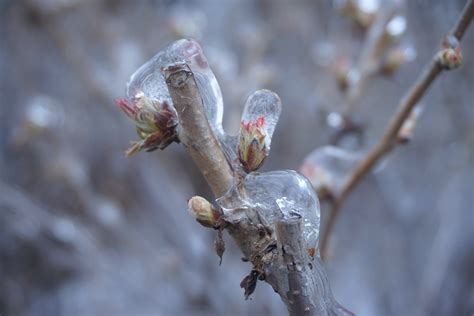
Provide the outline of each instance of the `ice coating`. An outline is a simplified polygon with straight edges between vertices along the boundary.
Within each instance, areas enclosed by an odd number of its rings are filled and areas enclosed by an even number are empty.
[[[253,93],[247,98],[241,120],[241,133],[243,126],[258,122],[262,122],[262,129],[265,135],[265,145],[269,151],[272,136],[279,118],[281,111],[281,101],[277,94],[269,90],[262,89]]]
[[[349,151],[333,146],[324,146],[313,150],[305,159],[300,170],[303,175],[307,177],[320,197],[330,194],[338,194],[344,182],[349,174],[360,160],[361,156],[359,153]]]
[[[245,178],[240,182],[235,185],[222,197],[217,200],[218,205],[224,210],[224,217],[231,213],[233,216],[228,216],[238,220],[236,213],[251,209],[258,213],[267,226],[268,225],[275,229],[276,220],[297,216],[302,216],[304,228],[303,233],[308,249],[312,248],[317,249],[319,236],[320,214],[319,202],[309,181],[303,176],[292,170],[280,170],[262,173],[256,172],[248,173]]]
[[[221,92],[216,79],[199,44],[195,41],[190,39],[182,39],[173,43],[158,53],[154,57],[139,68],[131,77],[127,85],[127,96],[131,101],[143,94],[149,98],[161,102],[166,101],[172,105],[173,103],[169,94],[162,71],[162,68],[168,65],[179,62],[186,62],[192,71],[202,98],[207,118],[214,133],[222,139],[223,133],[222,122],[223,112],[223,101]]]

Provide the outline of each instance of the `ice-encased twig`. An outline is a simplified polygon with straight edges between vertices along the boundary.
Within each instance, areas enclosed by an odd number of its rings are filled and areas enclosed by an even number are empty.
[[[253,172],[245,176],[242,180],[238,182],[223,196],[217,199],[217,204],[224,210],[224,218],[228,221],[232,223],[238,222],[242,216],[252,216],[248,213],[258,213],[259,220],[274,231],[275,227],[277,221],[297,215],[302,217],[304,224],[303,237],[307,245],[307,249],[316,249],[318,241],[320,220],[320,209],[319,202],[309,181],[295,171],[291,170],[279,170],[263,173]]]
[[[284,300],[288,301],[287,305],[290,315],[325,315],[329,316],[344,315],[354,315],[345,309],[334,299],[324,267],[318,253],[314,258],[308,255],[304,238],[304,234],[303,219],[298,216],[281,220],[276,223],[276,235],[278,250],[282,253],[273,264],[268,267],[267,275],[272,276],[277,276],[279,277],[269,281],[277,284],[277,288],[287,290],[280,294]]]
[[[189,66],[185,63],[178,63],[165,66],[163,70],[165,82],[168,87],[172,99],[179,118],[180,126],[178,133],[179,138],[186,147],[191,156],[216,196],[222,196],[231,186],[233,173],[213,131],[211,125],[206,117],[203,102],[195,78]]]

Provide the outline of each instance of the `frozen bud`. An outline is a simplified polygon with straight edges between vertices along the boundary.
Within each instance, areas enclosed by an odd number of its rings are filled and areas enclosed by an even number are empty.
[[[278,95],[268,90],[260,90],[255,92],[247,99],[241,121],[239,140],[237,147],[239,160],[245,172],[250,172],[256,170],[262,165],[270,150],[271,140],[275,127],[281,112],[281,102]]]
[[[380,6],[379,1],[375,0],[335,0],[334,5],[339,12],[353,21],[358,25],[364,29],[366,29],[372,24],[375,19],[375,16]]]
[[[333,65],[332,70],[335,76],[337,84],[340,90],[344,92],[349,88],[357,83],[360,79],[360,71],[354,67],[351,67],[349,60],[345,57],[344,57],[337,60],[335,64]]]
[[[201,96],[206,115],[210,126],[215,134],[220,137],[223,135],[222,121],[223,111],[223,102],[221,92],[219,86],[200,45],[196,41],[189,39],[183,39],[175,42],[163,49],[147,62],[138,69],[131,77],[127,85],[127,96],[129,100],[135,99],[137,95],[142,95],[161,103],[165,102],[173,108],[173,103],[166,84],[162,69],[172,64],[179,63],[186,63],[192,72]]]
[[[339,58],[335,63],[333,67],[333,71],[335,75],[338,86],[341,91],[346,91],[352,82],[350,82],[350,70],[349,60],[346,58]]]
[[[437,61],[441,67],[445,70],[449,70],[454,69],[460,66],[462,62],[462,54],[460,44],[457,38],[453,36],[449,36],[445,38],[442,45],[443,49],[437,54]]]
[[[126,99],[117,100],[116,104],[128,117],[134,121],[140,140],[133,143],[132,147],[126,151],[127,156],[133,155],[141,150],[152,151],[158,149],[163,149],[174,141],[178,141],[176,131],[176,127],[178,123],[176,111],[165,101],[161,102],[150,98],[142,94],[138,94],[130,100]]]
[[[382,62],[380,69],[380,73],[387,75],[391,75],[398,70],[400,66],[409,62],[413,61],[416,57],[416,52],[414,48],[410,46],[405,47],[396,47],[390,50],[387,54]]]
[[[422,105],[417,105],[411,112],[407,119],[405,120],[398,133],[397,139],[399,143],[406,143],[408,142],[412,139],[414,130],[416,126],[417,120],[422,113],[424,109]]]
[[[188,212],[202,225],[209,228],[214,228],[217,226],[220,215],[219,211],[208,201],[204,198],[199,196],[193,196],[188,202]]]
[[[402,16],[398,15],[398,16],[393,17],[389,22],[386,27],[386,32],[388,36],[392,39],[395,39],[401,37],[406,30],[407,26],[406,18]]]
[[[325,146],[316,149],[306,157],[300,169],[301,173],[309,179],[313,187],[321,199],[326,199],[331,197],[340,193],[341,188],[347,177],[356,165],[360,159],[360,155],[334,146]]]
[[[248,172],[258,169],[263,163],[263,162],[268,155],[269,149],[266,145],[265,140],[266,136],[262,127],[266,122],[263,116],[254,121],[251,121],[246,123],[242,121],[240,129],[240,137],[238,147],[238,153],[239,159],[245,171]]]

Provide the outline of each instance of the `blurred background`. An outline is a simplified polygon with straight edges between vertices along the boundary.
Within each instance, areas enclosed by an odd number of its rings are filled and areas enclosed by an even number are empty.
[[[329,142],[338,124],[338,115],[348,104],[343,90],[345,81],[351,79],[344,67],[357,64],[373,13],[387,2],[359,1],[359,9],[368,16],[347,12],[347,1],[276,0],[230,1],[1,0],[0,9],[0,315],[286,315],[286,309],[268,285],[260,282],[252,298],[246,302],[239,284],[251,267],[240,260],[240,252],[229,238],[221,267],[213,249],[214,232],[198,226],[186,211],[188,198],[197,194],[211,198],[209,189],[182,147],[175,144],[162,151],[125,158],[124,151],[136,136],[133,124],[114,106],[114,99],[123,97],[129,76],[160,49],[183,36],[199,40],[221,86],[225,104],[224,123],[228,132],[236,133],[245,98],[256,89],[267,88],[279,93],[283,103],[283,112],[272,143],[272,152],[262,170],[299,169],[306,155]],[[326,265],[336,300],[358,315],[474,315],[474,108],[473,104],[474,60],[474,31],[470,29],[462,43],[464,59],[461,69],[441,75],[422,100],[423,111],[409,144],[399,147],[359,185],[345,204],[330,243],[330,256]],[[393,74],[376,76],[367,82],[360,97],[351,102],[351,117],[364,128],[356,143],[349,137],[340,145],[349,150],[365,151],[379,139],[401,96],[434,53],[466,1],[419,0],[400,4],[392,47],[401,47],[409,53]],[[321,217],[326,218],[327,207],[323,205]]]

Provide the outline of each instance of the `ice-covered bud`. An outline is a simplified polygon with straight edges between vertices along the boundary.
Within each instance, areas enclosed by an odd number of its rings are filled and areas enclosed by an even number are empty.
[[[424,109],[422,105],[417,105],[411,112],[407,119],[405,120],[398,133],[397,140],[400,143],[406,143],[408,142],[412,139],[414,130],[416,126],[417,120],[422,113]]]
[[[246,123],[241,121],[240,136],[238,150],[239,159],[245,171],[248,172],[258,169],[263,163],[268,154],[268,149],[265,142],[266,135],[263,131],[262,126],[266,123],[263,116],[254,121],[250,121]]]
[[[321,199],[327,199],[339,194],[343,184],[350,173],[360,159],[360,155],[334,146],[323,146],[310,153],[305,159],[300,169],[300,172],[309,179],[313,187]]]
[[[364,29],[366,29],[372,24],[374,20],[380,5],[378,1],[370,0],[335,0],[334,5],[339,12],[353,21],[358,25]]]
[[[385,57],[381,64],[380,68],[380,72],[385,75],[392,75],[396,71],[403,65],[414,60],[416,57],[416,52],[414,48],[410,46],[404,47],[396,47],[390,50]]]
[[[270,150],[271,140],[275,127],[281,112],[281,102],[278,95],[268,90],[260,90],[255,92],[247,99],[241,121],[239,140],[237,149],[239,160],[245,172],[250,172],[256,170],[262,165]]]
[[[462,64],[462,54],[460,44],[457,38],[453,36],[447,36],[443,42],[443,48],[437,55],[437,61],[441,67],[445,70],[449,70],[454,69],[458,67]]]
[[[211,203],[204,198],[199,196],[193,196],[188,202],[188,212],[202,225],[209,228],[216,228],[220,217],[220,213]]]
[[[183,39],[175,42],[162,50],[151,59],[140,67],[131,77],[127,85],[127,98],[134,99],[136,95],[142,95],[162,103],[166,102],[171,108],[173,105],[162,71],[164,67],[177,63],[186,63],[192,71],[203,102],[203,104],[208,122],[214,133],[221,139],[223,135],[222,121],[223,111],[223,102],[221,92],[219,86],[200,45],[196,41],[189,39]]]
[[[392,40],[398,38],[402,36],[406,30],[407,26],[406,18],[404,16],[398,15],[397,15],[390,20],[386,27],[386,33]]]
[[[141,140],[133,143],[132,147],[126,151],[127,156],[133,155],[141,150],[152,151],[158,149],[163,149],[174,141],[178,141],[176,131],[176,127],[178,123],[177,116],[175,109],[170,106],[167,101],[161,102],[150,98],[142,94],[139,94],[130,100],[126,99],[117,100],[116,104],[129,118],[133,120],[136,126],[137,132]]]

